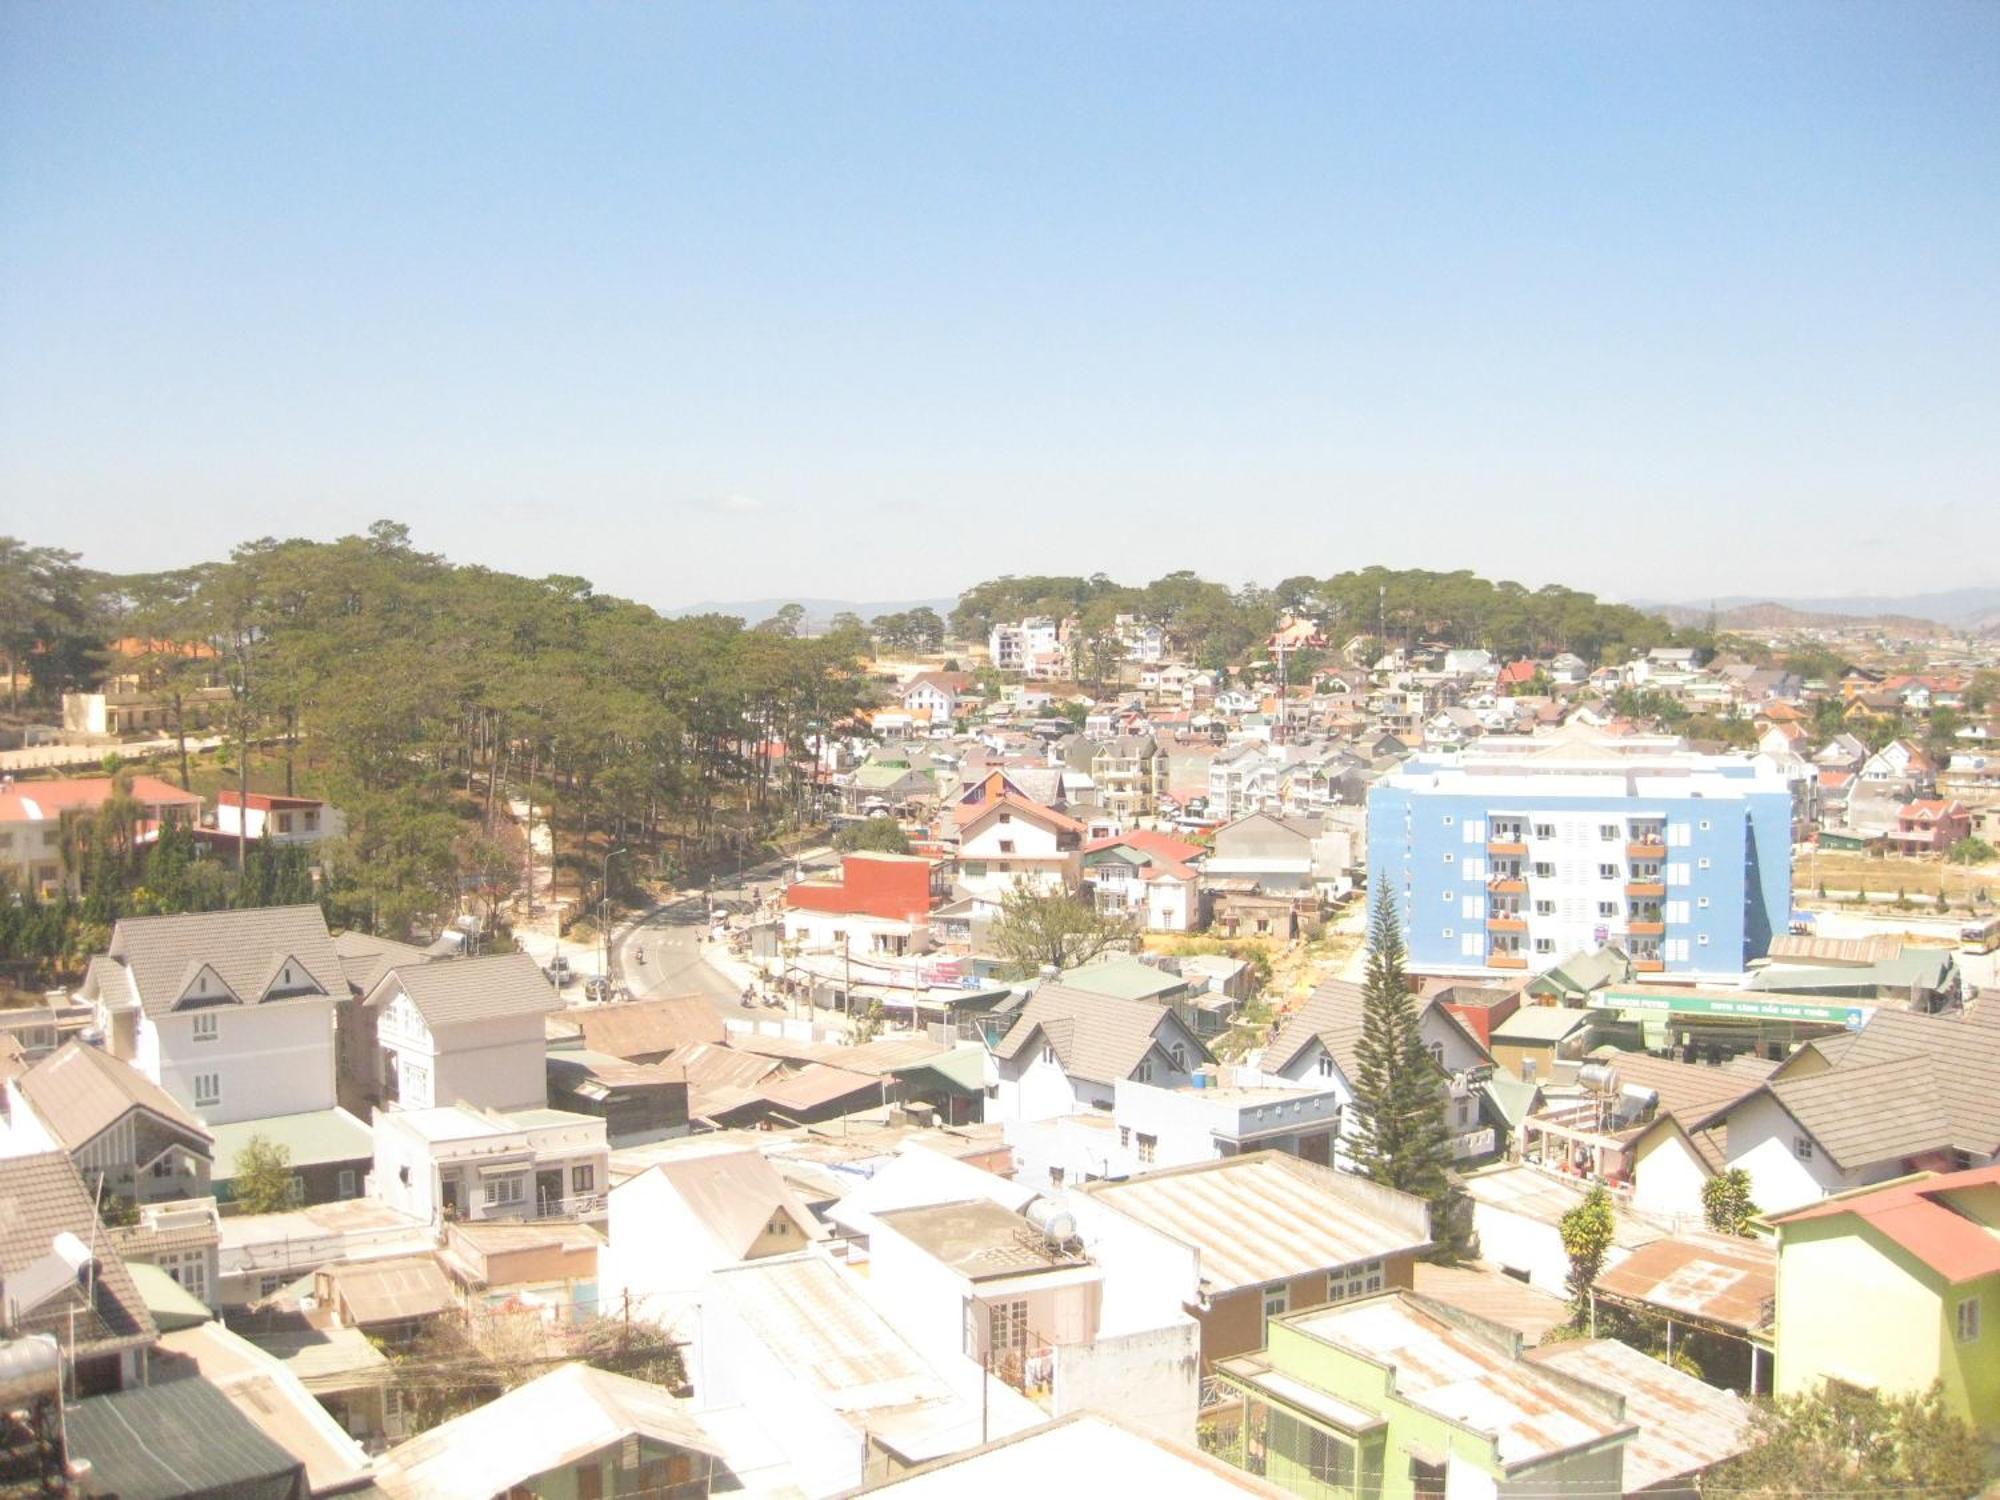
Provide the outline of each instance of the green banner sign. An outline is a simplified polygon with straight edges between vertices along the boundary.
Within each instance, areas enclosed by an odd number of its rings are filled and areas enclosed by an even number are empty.
[[[1711,1016],[1758,1020],[1790,1021],[1837,1025],[1854,1031],[1863,1028],[1874,1007],[1817,1003],[1745,996],[1737,997],[1646,991],[1606,990],[1592,994],[1585,1002],[1589,1008],[1658,1013],[1676,1016]]]

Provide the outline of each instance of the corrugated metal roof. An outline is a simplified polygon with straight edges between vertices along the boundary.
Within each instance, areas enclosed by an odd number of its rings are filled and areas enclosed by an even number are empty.
[[[1276,1152],[1261,1152],[1147,1174],[1127,1181],[1086,1184],[1080,1192],[1200,1252],[1202,1285],[1214,1294],[1420,1249],[1429,1243],[1428,1208],[1421,1200],[1337,1171]]]
[[[447,1311],[455,1304],[450,1282],[433,1255],[424,1255],[337,1264],[322,1268],[322,1272],[331,1282],[335,1299],[345,1304],[348,1320],[363,1326],[419,1319]]]
[[[1597,1290],[1671,1313],[1679,1313],[1750,1333],[1769,1329],[1772,1320],[1777,1266],[1775,1251],[1767,1242],[1690,1233],[1663,1239],[1635,1250],[1619,1264],[1598,1275]]]
[[[1638,1494],[1668,1481],[1696,1476],[1752,1446],[1752,1409],[1741,1397],[1703,1382],[1617,1340],[1601,1339],[1550,1344],[1528,1352],[1527,1359],[1624,1395],[1626,1416],[1638,1422],[1638,1434],[1623,1449],[1622,1489],[1627,1494]]]
[[[1955,1284],[2000,1272],[2000,1225],[1993,1224],[1991,1204],[1980,1206],[1980,1193],[1970,1193],[1965,1201],[1955,1201],[1954,1195],[2000,1185],[2000,1165],[1963,1172],[1921,1176],[1901,1183],[1828,1200],[1772,1218],[1781,1231],[1789,1224],[1848,1215],[1858,1217]]]
[[[197,1377],[85,1399],[66,1409],[65,1426],[70,1456],[91,1462],[93,1491],[127,1500],[305,1500],[307,1488],[303,1464],[259,1431],[216,1387]]]
[[[392,1495],[417,1500],[489,1500],[611,1448],[632,1436],[696,1454],[719,1458],[722,1450],[691,1410],[664,1388],[617,1373],[572,1363],[551,1371],[392,1450],[381,1462],[380,1483]]]
[[[237,1175],[236,1159],[254,1137],[286,1148],[294,1168],[348,1161],[373,1160],[373,1129],[349,1112],[336,1106],[321,1110],[225,1124],[211,1128],[214,1140],[213,1180],[226,1183]]]
[[[1492,1437],[1498,1458],[1511,1472],[1580,1447],[1619,1440],[1635,1433],[1634,1424],[1618,1414],[1616,1396],[1609,1391],[1598,1396],[1553,1378],[1489,1340],[1478,1337],[1436,1316],[1403,1294],[1393,1294],[1288,1317],[1285,1324],[1394,1370],[1397,1396],[1413,1405]]]

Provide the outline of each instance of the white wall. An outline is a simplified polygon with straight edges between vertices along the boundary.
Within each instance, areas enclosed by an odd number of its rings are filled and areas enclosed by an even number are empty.
[[[427,1143],[413,1132],[404,1129],[395,1112],[376,1111],[373,1117],[374,1162],[370,1194],[387,1206],[427,1222],[435,1218],[437,1183]]]
[[[1769,1095],[1758,1095],[1731,1112],[1727,1124],[1727,1150],[1729,1166],[1743,1168],[1751,1176],[1753,1200],[1762,1212],[1780,1212],[1814,1202],[1830,1194],[1896,1175],[1896,1164],[1887,1165],[1873,1173],[1844,1173],[1816,1143],[1810,1160],[1802,1160],[1795,1151],[1794,1138],[1804,1133],[1777,1101]]]
[[[142,1018],[137,1066],[191,1112],[213,1125],[329,1109],[336,1103],[334,1002],[326,997],[305,996],[250,1005],[227,1005]],[[221,1086],[219,1103],[197,1104],[194,1085],[196,1074],[217,1073]],[[217,1034],[213,1040],[194,1041],[193,1020],[196,1015],[217,1017]]]
[[[699,1292],[711,1271],[732,1262],[673,1185],[658,1170],[649,1170],[615,1187],[608,1197],[608,1246],[600,1255],[600,1305],[613,1306],[629,1292],[634,1310],[655,1321],[668,1321]]]
[[[1038,1040],[1013,1059],[999,1061],[998,1094],[986,1118],[1001,1120],[1043,1120],[1077,1112],[1087,1106],[1059,1062],[1044,1061],[1042,1044]]]
[[[1068,1191],[1061,1198],[1078,1223],[1078,1233],[1091,1257],[1104,1271],[1104,1298],[1100,1313],[1100,1333],[1112,1335],[1171,1326],[1200,1295],[1199,1253],[1192,1246],[1171,1239],[1102,1204],[1086,1192]]]
[[[546,1107],[546,1032],[542,1015],[498,1017],[440,1029],[436,1037],[437,1056],[433,1083],[436,1104],[450,1104],[462,1101],[480,1107],[508,1110]]]
[[[1689,1216],[1699,1219],[1703,1213],[1701,1191],[1710,1174],[1681,1135],[1669,1129],[1646,1152],[1635,1168],[1632,1206],[1639,1211],[1666,1217]]]
[[[1566,1298],[1569,1266],[1557,1225],[1474,1201],[1474,1229],[1478,1237],[1480,1258],[1498,1267],[1528,1271],[1532,1287]],[[1609,1270],[1630,1256],[1630,1248],[1614,1245],[1606,1254],[1603,1268]]]
[[[1098,1410],[1147,1432],[1182,1443],[1193,1444],[1199,1404],[1199,1325],[1190,1317],[1183,1316],[1159,1328],[1116,1335],[1101,1332],[1091,1344],[1062,1348],[1055,1364],[1054,1415],[1059,1417],[1081,1410]]]

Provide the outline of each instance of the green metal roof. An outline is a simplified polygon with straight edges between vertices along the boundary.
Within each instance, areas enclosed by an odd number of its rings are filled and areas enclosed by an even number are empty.
[[[91,1462],[91,1492],[132,1500],[305,1500],[307,1489],[303,1464],[263,1434],[214,1386],[198,1376],[81,1400],[66,1410],[65,1425],[70,1457]]]
[[[126,1263],[143,1301],[162,1333],[196,1326],[211,1321],[214,1315],[205,1304],[188,1292],[165,1271],[149,1263],[133,1261]]]
[[[985,1050],[977,1045],[954,1048],[951,1052],[896,1066],[888,1070],[893,1075],[904,1078],[923,1072],[934,1073],[961,1091],[971,1094],[983,1092],[985,1080]]]
[[[294,1168],[373,1158],[372,1129],[343,1109],[335,1108],[210,1127],[214,1138],[213,1179],[222,1183],[236,1177],[236,1158],[254,1136],[287,1148]]]
[[[1115,958],[1085,965],[1065,972],[1059,981],[1067,987],[1117,999],[1148,1000],[1195,987],[1183,976],[1171,974],[1132,958]]]
[[[1545,1041],[1552,1042],[1561,1040],[1592,1019],[1589,1010],[1551,1006],[1523,1006],[1493,1030],[1492,1037],[1495,1042]]]

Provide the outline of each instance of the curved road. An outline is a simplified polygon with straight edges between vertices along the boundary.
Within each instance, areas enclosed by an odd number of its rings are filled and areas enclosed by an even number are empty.
[[[637,1000],[695,993],[708,999],[723,1014],[741,1016],[739,985],[707,962],[701,940],[709,926],[709,900],[702,894],[691,894],[657,905],[613,933],[611,945],[611,971],[615,983],[623,983]],[[715,887],[714,908],[740,916],[753,910],[756,893],[768,894],[791,873],[791,861],[779,861],[751,869],[738,882]],[[799,861],[808,871],[826,867],[837,858],[828,850],[814,850]],[[637,962],[637,948],[644,946],[645,963]]]

